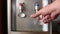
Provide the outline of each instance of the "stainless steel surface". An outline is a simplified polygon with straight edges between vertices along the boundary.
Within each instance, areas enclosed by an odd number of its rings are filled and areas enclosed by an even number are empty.
[[[11,32],[11,34],[48,34],[50,33],[44,32]]]
[[[35,23],[33,22],[40,23],[36,21],[37,20],[30,17],[30,15],[34,13],[35,13],[35,9],[34,5],[37,1],[40,5],[41,8],[42,2],[41,0],[15,0],[17,1],[16,4],[17,2],[16,7],[16,30],[19,31],[41,31],[42,29],[43,28],[39,25],[37,24],[33,24]],[[27,15],[26,16],[25,18],[18,17],[19,9],[19,5],[18,7],[19,3],[22,3],[24,1],[26,9],[27,10],[23,12]]]
[[[38,23],[37,20],[30,17],[30,15],[36,12],[35,9],[34,5],[37,1],[39,4],[41,9],[42,5],[42,0],[16,0],[16,30],[19,31],[42,31],[42,27],[43,26],[39,25],[39,21]],[[26,16],[25,18],[18,17],[19,11],[19,3],[24,3],[25,5],[25,6],[26,11],[23,12],[27,15]],[[34,24],[35,23],[37,24]]]
[[[28,27],[27,30],[29,31],[31,30],[28,29],[34,29],[32,30],[31,31],[41,31],[42,28],[38,25],[34,25],[33,22],[34,21],[36,20],[32,18],[30,18],[30,15],[33,13],[35,13],[34,8],[34,4],[37,0],[27,0],[27,2],[24,0],[25,2],[27,6],[26,7],[27,11],[26,9],[26,12],[23,13],[26,13],[27,17],[26,15],[26,18],[24,18],[18,17],[18,12],[19,14],[18,7],[16,7],[17,9],[16,8],[16,12],[17,13],[13,12],[15,14],[13,15],[12,16],[15,16],[16,13],[16,17],[18,19],[14,20],[13,21],[12,23],[14,24],[11,24],[11,5],[11,0],[6,1],[8,2],[7,5],[8,3],[7,7],[8,5],[8,11],[7,9],[8,13],[7,12],[8,20],[8,34],[39,34],[44,32],[18,32],[19,31],[25,29],[26,29],[27,26]],[[40,4],[41,0],[38,0],[38,1]],[[22,27],[22,28],[19,27],[24,26],[25,26],[25,28]],[[15,5],[13,9],[15,10]],[[11,31],[11,27],[12,27],[12,30],[14,31]],[[21,18],[22,20],[23,21],[20,20]],[[47,34],[49,32],[45,33]],[[21,1],[22,3],[23,0]],[[41,3],[40,6],[41,8]],[[15,30],[16,32],[14,32]],[[31,6],[31,7],[30,8],[30,6]],[[14,19],[14,18],[13,17],[13,19]],[[16,22],[15,23],[15,21],[16,21]],[[21,24],[22,24],[22,25],[21,26]],[[27,24],[27,25],[26,26],[26,24]],[[11,25],[12,25],[13,26],[11,26]],[[15,26],[14,27],[14,25],[15,25]],[[32,26],[32,27],[31,28],[31,26]],[[15,29],[14,30],[14,28],[15,28]],[[35,28],[36,28],[36,29],[35,30]]]

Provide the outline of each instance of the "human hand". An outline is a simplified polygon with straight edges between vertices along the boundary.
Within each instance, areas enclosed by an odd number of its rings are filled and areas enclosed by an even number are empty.
[[[45,7],[41,9],[37,12],[36,13],[31,15],[32,18],[36,18],[40,16],[38,15],[43,15],[45,17],[41,20],[43,20],[43,22],[47,23],[57,18],[57,17],[60,13],[60,0],[55,0],[54,2]]]

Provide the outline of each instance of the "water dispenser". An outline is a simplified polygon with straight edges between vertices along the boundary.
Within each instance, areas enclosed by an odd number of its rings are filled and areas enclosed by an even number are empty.
[[[37,11],[46,6],[52,2],[52,0],[9,0],[8,3],[8,31],[12,32],[11,33],[15,32],[15,34],[17,33],[19,34],[25,32],[27,33],[25,34],[28,34],[28,32],[32,34],[34,34],[31,32],[38,32],[38,33],[41,32],[47,32],[47,34],[51,33],[50,28],[51,30],[50,26],[51,28],[50,24],[51,25],[50,23],[44,24],[44,22],[42,22],[42,20],[38,22],[39,21],[34,18],[31,18],[30,15],[37,12]],[[41,15],[38,17],[42,18],[44,16]],[[33,33],[36,34],[37,34],[37,33]],[[10,10],[9,11],[9,9],[10,9]],[[10,18],[10,16],[11,16],[11,17]],[[20,33],[18,33],[18,32],[19,32]]]

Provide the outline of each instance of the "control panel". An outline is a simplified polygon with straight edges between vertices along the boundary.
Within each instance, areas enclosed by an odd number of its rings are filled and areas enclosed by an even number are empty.
[[[48,22],[47,24],[44,24],[44,21],[43,23],[41,19],[40,22],[34,18],[31,18],[30,15],[37,12],[38,11],[43,7],[47,6],[50,2],[51,4],[51,0],[16,0],[15,7],[16,8],[12,8],[16,10],[15,11],[11,13],[13,14],[12,17],[12,21],[11,25],[13,25],[11,27],[12,31],[47,31],[48,33],[49,29],[49,28],[48,24],[49,26]],[[43,16],[42,15],[39,16],[42,20]],[[14,6],[13,5],[13,7],[14,7]]]
[[[36,3],[38,3],[39,7],[37,8],[41,8],[41,0],[36,1],[38,0],[17,0],[16,4],[17,2],[16,7],[16,30],[20,31],[18,30],[23,31],[41,31],[42,29],[41,25],[39,25],[39,23],[35,18],[31,18],[30,15],[34,13],[36,13],[36,9],[37,9],[35,6]]]

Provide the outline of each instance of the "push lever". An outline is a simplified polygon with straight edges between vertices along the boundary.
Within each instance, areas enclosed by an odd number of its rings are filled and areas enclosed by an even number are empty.
[[[46,32],[48,31],[48,23],[44,24],[46,23],[43,23],[42,28],[43,31]],[[42,6],[44,7],[48,5],[48,0],[42,0],[42,4],[44,4]],[[43,16],[42,16],[43,18],[45,17]]]
[[[39,20],[40,24],[41,26],[42,24],[42,31],[47,32],[48,30],[48,23],[45,24],[43,21],[44,20]],[[42,0],[43,7],[46,7],[44,6],[48,5],[48,0]],[[37,2],[35,3],[35,7],[36,13],[38,11],[39,7],[39,3]],[[42,15],[38,16],[42,19],[45,17]]]
[[[19,12],[18,16],[21,17],[25,17],[26,16],[24,12],[23,12],[25,9],[24,3],[19,3]]]

